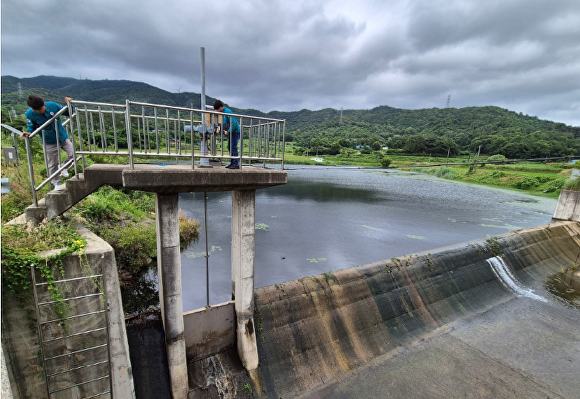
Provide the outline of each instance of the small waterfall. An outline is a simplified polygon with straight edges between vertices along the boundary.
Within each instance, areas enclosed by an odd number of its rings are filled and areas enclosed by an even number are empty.
[[[524,296],[532,299],[539,300],[543,302],[547,302],[546,299],[536,294],[531,290],[524,287],[516,278],[500,256],[496,256],[487,260],[496,276],[502,283],[507,288],[515,293],[520,296]]]

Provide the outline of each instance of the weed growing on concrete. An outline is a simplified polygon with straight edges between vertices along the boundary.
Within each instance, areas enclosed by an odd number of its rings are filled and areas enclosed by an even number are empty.
[[[249,393],[252,393],[252,388],[250,384],[249,383],[245,383],[243,386],[243,390]]]
[[[325,278],[327,285],[330,287],[329,281],[334,281],[335,283],[340,285],[337,278],[332,271],[327,272],[323,273],[323,275]]]
[[[434,266],[433,262],[431,258],[431,254],[427,254],[429,255],[425,256],[425,260],[427,264],[427,265],[431,271],[434,271]]]
[[[494,237],[487,238],[486,240],[487,248],[491,253],[494,257],[497,256],[501,256],[503,255],[499,241],[498,237],[492,236]]]
[[[254,321],[256,328],[255,326],[258,336],[263,343],[265,339],[263,327],[263,318],[260,313],[257,304],[257,299],[254,295]]]
[[[283,296],[287,296],[287,294],[283,286],[278,284],[275,284],[275,288],[280,291],[282,292]]]
[[[299,281],[302,285],[305,293],[308,297],[311,303],[314,303],[314,301],[313,297],[311,293],[307,288],[305,284],[305,280],[304,278],[300,278]]]
[[[315,276],[312,276],[311,279],[315,281],[319,286],[320,288],[324,290],[324,286],[320,280]]]
[[[41,277],[46,283],[51,298],[55,303],[55,309],[59,318],[65,318],[68,313],[68,308],[61,291],[56,284],[57,275],[64,277],[63,259],[74,252],[79,252],[81,265],[83,251],[87,243],[78,233],[70,221],[66,222],[59,218],[34,226],[30,224],[24,225],[5,225],[2,229],[2,284],[12,293],[23,299],[27,298],[27,291],[31,283],[31,271],[30,266],[34,265],[40,273]],[[42,257],[38,253],[53,249],[60,249],[58,253]]]

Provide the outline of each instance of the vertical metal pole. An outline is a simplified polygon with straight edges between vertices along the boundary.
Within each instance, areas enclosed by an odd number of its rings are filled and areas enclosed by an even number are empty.
[[[191,149],[191,162],[192,170],[195,169],[194,162],[195,156],[194,158],[195,152],[195,146],[194,139],[195,135],[193,127],[193,121],[194,123],[193,116],[193,111],[190,111],[190,129]]]
[[[130,101],[126,99],[125,112],[125,118],[127,138],[127,142],[129,154],[129,159],[130,169],[134,169],[133,149],[131,133],[131,124],[130,105]]]
[[[118,153],[118,136],[116,126],[116,118],[115,109],[113,108],[111,108],[111,112],[112,124],[114,139],[115,152]]]
[[[38,305],[39,301],[38,300],[35,271],[35,267],[32,263],[30,266],[32,279],[34,299],[35,303],[35,308],[37,324],[37,331],[39,339],[39,343],[43,365],[43,369],[44,373],[47,392],[47,398],[50,398],[50,393],[48,375],[46,365],[44,360],[45,358],[43,339],[42,328],[40,318],[40,313]]]
[[[202,132],[200,132],[201,138],[201,155],[208,155],[208,149],[207,142],[208,138],[206,130],[205,116],[206,104],[205,81],[205,48],[201,46],[200,50],[201,66],[201,105],[200,107],[202,111],[201,116],[202,128]],[[200,158],[200,165],[209,166],[209,158]]]
[[[283,124],[282,137],[282,157],[281,170],[284,170],[284,166],[285,148],[285,137],[286,123],[284,120]]]
[[[84,151],[84,146],[82,138],[82,128],[80,118],[80,114],[77,109],[76,115],[77,123],[78,134],[79,146],[80,151]],[[86,167],[85,156],[83,153],[82,158],[82,164],[83,172]]]
[[[166,139],[167,150],[167,154],[170,154],[171,152],[170,132],[169,110],[167,107],[166,110],[166,118],[164,122]]]
[[[206,254],[205,252],[206,264],[206,305],[209,309],[210,306],[209,297],[209,257],[208,234],[208,230],[207,207],[207,202],[208,198],[207,196],[207,192],[204,192],[204,226],[205,244],[205,248]]]
[[[85,120],[87,135],[88,148],[89,152],[92,152],[92,144],[94,144],[91,140],[90,132],[89,127],[89,122],[87,105],[85,103],[84,108]],[[78,141],[82,142],[82,139]]]
[[[238,146],[239,144],[239,155],[238,153],[239,160],[238,162],[240,170],[242,169],[243,159],[243,119],[241,116],[240,119],[239,123],[240,129],[240,136]],[[233,122],[232,125],[233,127]]]
[[[157,113],[157,109],[155,106],[154,111],[154,126],[155,130],[156,146],[156,153],[159,154],[159,148],[160,144],[159,140],[158,123]]]
[[[37,195],[36,194],[34,175],[32,163],[32,154],[30,142],[30,138],[29,137],[25,137],[25,141],[27,154],[28,164],[29,175],[31,186],[33,203],[35,207],[38,207]]]
[[[70,136],[73,149],[73,157],[74,173],[76,177],[77,181],[79,179],[77,159],[76,154],[75,136],[74,121],[75,123],[74,115],[72,111],[72,105],[69,100],[67,104],[69,116],[70,132],[71,132]]]

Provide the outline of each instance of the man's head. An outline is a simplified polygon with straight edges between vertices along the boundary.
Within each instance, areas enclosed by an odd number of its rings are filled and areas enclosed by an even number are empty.
[[[216,100],[214,103],[213,108],[214,106],[214,110],[221,112],[223,112],[224,105],[222,101],[220,100]]]
[[[40,96],[34,95],[30,95],[27,101],[27,103],[31,108],[34,111],[38,113],[44,113],[46,109],[46,107],[44,101]]]

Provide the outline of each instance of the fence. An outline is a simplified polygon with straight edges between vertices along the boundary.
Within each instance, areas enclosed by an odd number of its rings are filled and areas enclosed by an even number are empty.
[[[49,120],[25,138],[29,172],[34,206],[38,205],[36,193],[65,170],[72,167],[77,175],[86,168],[86,156],[127,157],[129,166],[133,170],[135,163],[165,160],[190,164],[192,169],[201,166],[208,166],[211,159],[227,160],[238,159],[239,165],[261,163],[263,167],[272,163],[280,163],[280,168],[284,170],[284,148],[285,120],[238,114],[227,114],[208,109],[204,110],[128,101],[124,105],[72,100]],[[39,184],[35,183],[31,140],[52,123],[58,132],[58,118],[66,113],[70,116],[62,123],[66,130],[73,145],[74,153],[73,159],[65,163],[59,162],[59,168]],[[237,157],[232,156],[228,148],[229,141],[224,131],[222,120],[224,115],[237,118],[240,126],[239,153]],[[44,162],[48,171],[46,155],[46,143],[43,135]],[[107,158],[99,157],[98,161],[107,163]]]

